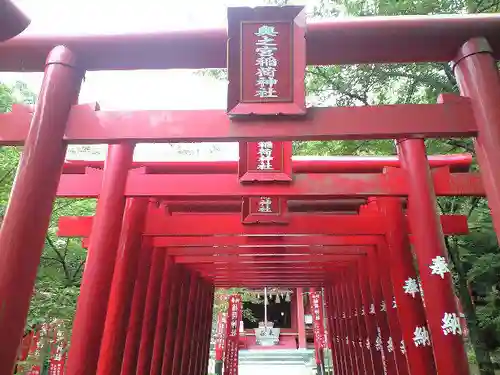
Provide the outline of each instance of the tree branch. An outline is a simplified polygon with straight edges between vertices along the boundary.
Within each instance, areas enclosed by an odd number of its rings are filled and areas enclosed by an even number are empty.
[[[70,280],[70,276],[69,271],[67,267],[65,259],[59,251],[53,242],[47,234],[46,239],[46,240],[49,245],[55,253],[61,264],[63,268],[64,273],[67,280]]]
[[[362,103],[367,106],[370,105],[366,96],[367,95],[361,96],[361,95],[343,90],[336,85],[334,83],[330,76],[329,78],[322,69],[318,67],[315,67],[309,71],[314,75],[318,76],[324,80],[329,86],[331,86],[332,90],[337,92],[350,98],[353,99],[360,101]]]

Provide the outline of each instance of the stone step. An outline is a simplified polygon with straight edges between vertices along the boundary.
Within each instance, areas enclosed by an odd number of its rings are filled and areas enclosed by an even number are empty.
[[[238,371],[239,375],[257,375],[255,374],[264,375],[276,375],[276,368],[272,365],[267,364],[255,365],[240,365]],[[279,367],[280,373],[288,375],[311,375],[313,370],[304,364],[298,365],[291,365],[279,363]]]

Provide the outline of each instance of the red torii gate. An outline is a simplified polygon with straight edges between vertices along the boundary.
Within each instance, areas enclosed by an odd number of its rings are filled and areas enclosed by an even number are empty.
[[[325,269],[330,270],[329,260],[335,259],[335,273],[324,271],[322,281],[328,305],[328,324],[336,369],[343,374],[362,373],[463,374],[469,373],[459,329],[442,235],[444,230],[436,213],[434,184],[448,194],[481,194],[477,178],[471,188],[448,175],[441,184],[436,173],[431,177],[422,137],[474,136],[484,186],[498,235],[500,228],[499,156],[500,86],[495,61],[500,45],[500,17],[496,15],[448,17],[402,17],[325,21],[308,25],[306,55],[305,18],[298,7],[230,9],[228,36],[224,30],[213,30],[128,36],[68,37],[22,37],[0,44],[0,70],[45,71],[45,79],[34,111],[22,107],[0,117],[0,138],[3,145],[24,143],[24,152],[0,235],[0,331],[0,373],[10,373],[15,361],[48,223],[68,142],[111,143],[103,178],[94,177],[94,183],[103,184],[89,242],[89,254],[77,311],[68,366],[68,374],[117,373],[116,361],[123,357],[122,373],[202,374],[207,361],[213,285],[191,270],[202,266],[176,265],[173,257],[161,247],[152,247],[148,236],[139,244],[149,202],[140,196],[171,194],[185,200],[219,196],[232,190],[232,198],[244,197],[243,222],[259,226],[270,217],[253,211],[260,205],[260,196],[269,197],[272,210],[286,207],[282,197],[329,197],[322,183],[317,196],[312,185],[291,175],[290,165],[272,178],[239,165],[241,187],[226,178],[218,192],[212,184],[182,191],[175,188],[177,181],[148,174],[147,168],[130,172],[134,142],[234,141],[238,142],[322,139],[397,139],[400,159],[407,175],[372,176],[367,188],[362,183],[349,185],[361,196],[372,197],[360,210],[359,219],[390,223],[375,234],[384,240],[366,244],[366,254],[349,254],[326,258]],[[442,95],[439,104],[305,109],[303,84],[304,64],[451,61],[464,97]],[[227,111],[140,111],[131,113],[99,111],[97,106],[75,105],[84,69],[203,68],[228,67],[230,80]],[[424,311],[409,250],[407,226],[400,201],[395,197],[408,195],[412,239],[427,300]],[[330,197],[351,196],[353,192],[333,184],[347,182],[346,177],[322,176],[315,181],[330,184]],[[259,81],[253,82],[256,58],[263,58],[261,67],[275,67],[270,58],[280,59],[279,69],[258,71]],[[237,279],[219,279],[213,266],[203,274],[212,281],[230,284]],[[141,181],[173,184],[148,193],[141,185]],[[324,224],[314,240],[333,229]],[[393,294],[397,301],[398,313],[391,307]],[[310,226],[306,219],[300,220],[300,229]],[[155,234],[164,234],[165,228],[160,226]],[[126,342],[124,338],[126,325],[130,324]],[[199,309],[187,302],[197,300]],[[252,229],[255,235],[267,229]],[[229,48],[226,56],[226,40],[229,35]],[[401,350],[395,350],[402,336]],[[275,277],[262,280],[280,282]]]
[[[230,214],[220,215],[211,213],[218,201],[191,202],[170,200],[162,203],[160,207],[150,207],[142,234],[152,238],[152,248],[160,248],[178,264],[183,264],[218,286],[227,287],[233,286],[262,287],[266,285],[297,287],[324,285],[332,272],[346,267],[374,250],[374,246],[384,246],[385,223],[380,215],[347,216],[343,215],[291,215],[286,226],[246,226],[239,215]],[[82,197],[99,196],[100,188],[95,179],[101,179],[100,172],[85,165],[102,168],[102,163],[82,162],[68,162],[57,192],[63,196]],[[454,180],[451,170],[459,172],[458,184],[444,184],[440,191],[442,195],[456,194],[474,181],[476,176],[465,171],[466,166],[471,164],[470,156],[450,156],[451,167],[443,164],[447,158],[430,158],[434,173],[447,178],[435,179],[435,183]],[[394,158],[349,158],[350,166],[345,166],[345,158],[338,159],[340,166],[334,158],[329,158],[330,171],[350,172],[357,170],[372,178],[369,173],[382,169],[383,163],[396,166]],[[92,218],[68,218],[60,218],[59,235],[89,237],[92,225]],[[459,234],[467,232],[466,218],[462,216],[442,216],[442,223],[445,234]],[[179,163],[136,163],[133,168],[145,168],[155,175],[184,171]],[[185,163],[189,172],[204,170],[227,172],[227,168],[214,168],[213,163]],[[361,198],[341,202],[340,208],[358,211]],[[331,211],[337,211],[335,200],[320,206]],[[222,174],[211,174],[206,180],[216,181]],[[482,195],[482,187],[476,183],[474,194]],[[307,201],[295,201],[296,207],[307,207]],[[393,322],[395,337],[399,343],[401,334],[397,335],[397,323]],[[392,305],[393,293],[388,290],[387,303]],[[173,207],[183,211],[190,210],[191,214],[178,214]],[[217,211],[236,207],[227,203]],[[198,208],[206,215],[198,215],[192,212]],[[345,177],[346,173],[339,173],[330,178]],[[384,336],[391,340],[391,334],[386,328]],[[406,360],[400,358],[400,367],[406,366]],[[314,174],[309,173],[304,176],[314,179]],[[341,234],[352,234],[348,237],[337,237]],[[155,186],[145,184],[154,192]],[[315,207],[311,204],[308,211],[313,211]],[[172,198],[176,197],[167,193],[162,193]],[[310,165],[314,166],[314,161],[309,160]],[[183,176],[178,173],[171,177]],[[124,196],[129,194],[125,188]],[[233,167],[233,179],[236,171]],[[88,187],[97,187],[96,191]],[[241,212],[241,200],[238,207]],[[322,236],[313,235],[322,232]],[[178,237],[187,235],[196,237]],[[406,266],[412,267],[411,261]],[[295,233],[293,237],[286,236]]]

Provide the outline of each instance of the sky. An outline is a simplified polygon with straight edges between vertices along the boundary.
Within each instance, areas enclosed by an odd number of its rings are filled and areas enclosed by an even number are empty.
[[[14,1],[30,16],[32,22],[24,34],[85,34],[159,31],[164,30],[200,29],[226,26],[226,10],[228,6],[254,6],[263,4],[264,0],[187,0],[181,1],[161,0],[18,0]],[[102,110],[201,109],[224,109],[226,102],[227,83],[186,70],[158,71],[88,72],[80,96],[80,103],[99,102]],[[189,159],[213,159],[234,160],[238,159],[238,147],[233,143],[211,144],[185,146]],[[135,160],[164,160],[186,158],[178,153],[179,148],[161,144],[153,145],[136,145]],[[32,91],[38,92],[42,78],[41,73],[0,73],[0,81],[11,83],[17,80],[24,81]],[[86,153],[74,154],[70,158],[104,158],[106,146],[102,146],[99,153],[90,154]],[[306,4],[308,0],[295,3]]]

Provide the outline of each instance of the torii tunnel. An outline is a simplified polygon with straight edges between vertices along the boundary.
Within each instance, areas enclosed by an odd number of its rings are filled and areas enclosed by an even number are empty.
[[[0,374],[12,374],[55,197],[98,197],[95,217],[63,217],[59,224],[59,236],[81,237],[88,253],[72,334],[66,371],[68,375],[120,374],[203,375],[207,374],[215,288],[242,287],[253,289],[268,287],[316,290],[314,304],[324,303],[326,335],[317,335],[317,347],[330,346],[335,374],[466,375],[469,371],[443,236],[467,234],[466,216],[438,214],[435,196],[487,196],[497,234],[500,229],[500,82],[495,62],[500,52],[500,15],[395,17],[326,20],[307,23],[302,7],[228,8],[228,29],[103,36],[18,36],[0,44],[0,71],[42,71],[46,72],[35,107],[18,106],[0,117],[0,144],[25,146],[0,234]],[[420,62],[451,62],[462,94],[443,94],[437,103],[352,107],[306,108],[304,78],[306,65]],[[227,110],[200,110],[115,112],[100,110],[98,105],[76,104],[85,70],[200,68],[226,68],[229,75]],[[135,143],[239,141],[239,162],[134,163],[133,154]],[[396,157],[291,158],[291,140],[395,139]],[[424,138],[473,137],[481,172],[470,172],[471,155],[426,156]],[[64,162],[67,144],[109,143],[106,162]],[[237,347],[229,345],[240,316],[231,314],[240,300],[231,297],[224,374],[237,374]],[[294,333],[303,347],[303,321]]]

